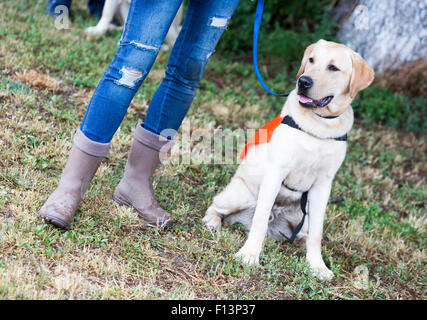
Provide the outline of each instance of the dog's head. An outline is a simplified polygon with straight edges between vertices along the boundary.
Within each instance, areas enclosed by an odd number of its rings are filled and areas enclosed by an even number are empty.
[[[344,45],[323,40],[319,41],[307,47],[304,54],[301,65],[297,75],[297,92],[300,105],[307,108],[322,108],[332,104],[336,106],[333,109],[338,112],[348,107],[358,92],[364,89],[370,85],[374,79],[374,71],[360,55]]]

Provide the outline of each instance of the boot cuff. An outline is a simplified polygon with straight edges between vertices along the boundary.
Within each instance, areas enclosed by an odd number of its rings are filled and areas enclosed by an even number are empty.
[[[85,136],[83,132],[79,128],[74,136],[74,146],[75,146],[82,151],[90,155],[98,157],[102,157],[106,155],[108,152],[110,147],[110,143],[102,143],[94,141]]]
[[[173,147],[174,141],[166,138],[162,136],[149,131],[144,128],[142,123],[139,123],[136,127],[134,134],[134,138],[139,142],[145,145],[150,148],[159,152],[167,152]]]

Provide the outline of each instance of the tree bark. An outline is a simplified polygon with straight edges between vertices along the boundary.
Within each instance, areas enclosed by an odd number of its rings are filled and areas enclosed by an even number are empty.
[[[427,60],[427,0],[369,0],[351,1],[345,0],[339,5],[337,12],[339,13],[339,7],[345,5],[358,4],[354,9],[350,16],[344,21],[338,35],[340,41],[361,54],[375,70],[378,75],[382,74],[387,71],[395,70],[406,67],[416,62]],[[337,13],[337,21],[340,18]],[[342,20],[342,9],[341,11],[341,20]]]

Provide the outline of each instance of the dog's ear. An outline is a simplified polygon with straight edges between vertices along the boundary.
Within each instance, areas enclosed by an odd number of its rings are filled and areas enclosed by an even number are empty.
[[[317,43],[316,43],[309,45],[305,50],[304,55],[302,60],[301,65],[297,74],[297,79],[304,73],[306,64],[314,48]]]
[[[359,54],[352,52],[351,56],[353,68],[349,86],[350,96],[353,99],[358,92],[366,88],[373,82],[375,75],[374,71],[368,64]]]

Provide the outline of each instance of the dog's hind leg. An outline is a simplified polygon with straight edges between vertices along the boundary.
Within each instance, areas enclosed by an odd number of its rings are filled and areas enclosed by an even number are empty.
[[[218,213],[214,205],[212,204],[207,210],[203,219],[203,221],[207,227],[211,230],[219,231],[221,227],[222,222],[222,218],[221,217]]]
[[[207,210],[203,221],[208,228],[219,231],[222,223],[222,218],[231,214],[256,206],[256,199],[242,179],[235,176],[223,191],[213,198],[213,202]]]
[[[181,24],[183,15],[183,5],[181,5],[172,23],[166,36],[166,42],[162,47],[162,51],[167,51],[171,49],[174,45],[179,34],[181,28]]]
[[[130,1],[122,1],[119,8],[121,20],[122,20],[124,24],[126,21],[130,6]]]
[[[103,35],[109,30],[112,21],[120,3],[120,1],[118,0],[107,0],[104,5],[102,16],[97,25],[96,26],[92,26],[85,29],[85,33],[89,35]]]

